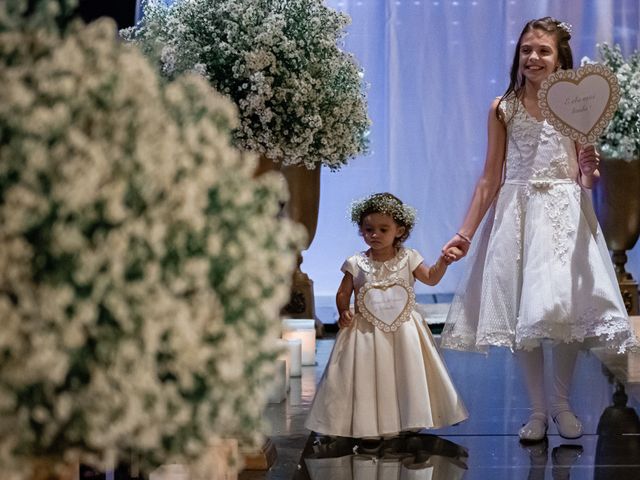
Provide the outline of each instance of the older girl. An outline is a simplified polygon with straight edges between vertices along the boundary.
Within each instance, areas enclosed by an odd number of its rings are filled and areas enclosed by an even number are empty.
[[[549,414],[562,437],[576,438],[582,435],[582,424],[570,407],[569,394],[578,349],[588,340],[623,350],[635,342],[602,233],[595,216],[588,191],[598,179],[599,157],[593,146],[583,148],[558,132],[542,118],[537,99],[537,93],[543,81],[557,69],[571,69],[573,65],[569,25],[546,16],[526,23],[516,46],[509,85],[503,96],[492,103],[488,120],[488,147],[484,171],[478,182],[467,215],[458,232],[444,247],[445,251],[454,246],[466,253],[474,242],[468,273],[452,303],[443,334],[442,347],[484,352],[490,346],[504,346],[515,350],[521,364],[533,412],[518,434],[523,441],[540,441],[546,436]],[[553,379],[548,398],[545,392],[543,342],[546,338],[552,343]],[[486,223],[476,236],[483,217]]]

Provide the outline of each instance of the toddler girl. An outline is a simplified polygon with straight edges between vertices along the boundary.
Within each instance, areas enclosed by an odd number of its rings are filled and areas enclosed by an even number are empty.
[[[325,435],[365,438],[391,437],[405,431],[417,431],[424,428],[438,428],[457,423],[467,418],[467,412],[449,376],[426,322],[416,309],[413,285],[416,279],[429,285],[436,285],[445,273],[448,264],[463,252],[454,247],[441,256],[433,266],[427,266],[418,252],[403,245],[415,223],[416,211],[389,193],[377,193],[352,204],[351,216],[369,249],[347,259],[342,266],[344,275],[336,296],[340,330],[306,423],[307,428]],[[355,310],[350,309],[350,300],[355,295]]]

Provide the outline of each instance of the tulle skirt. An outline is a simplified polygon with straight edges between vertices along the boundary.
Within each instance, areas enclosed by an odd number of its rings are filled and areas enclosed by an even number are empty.
[[[538,346],[545,338],[557,342],[581,342],[586,346],[607,346],[621,351],[636,346],[637,341],[630,325],[604,238],[595,216],[589,195],[573,182],[550,182],[537,184],[504,184],[494,208],[489,211],[476,239],[467,261],[470,266],[453,299],[442,336],[441,347],[472,351],[485,351],[491,346],[504,346],[514,349],[528,349]]]

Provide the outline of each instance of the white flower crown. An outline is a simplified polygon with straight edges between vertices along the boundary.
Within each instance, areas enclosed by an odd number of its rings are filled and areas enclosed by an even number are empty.
[[[350,217],[352,222],[359,225],[365,212],[374,213],[380,213],[390,215],[395,221],[403,226],[409,231],[412,229],[415,224],[417,216],[417,212],[415,208],[403,203],[398,199],[390,194],[384,193],[376,193],[364,198],[352,202],[350,206]]]
[[[559,22],[557,26],[559,28],[563,30],[570,35],[572,35],[572,25],[566,22]]]

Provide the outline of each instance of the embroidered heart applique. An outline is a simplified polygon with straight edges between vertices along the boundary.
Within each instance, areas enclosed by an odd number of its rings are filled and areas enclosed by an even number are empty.
[[[367,283],[360,288],[357,298],[359,310],[368,321],[378,328],[386,332],[396,331],[402,323],[408,320],[415,305],[415,294],[412,287],[400,277],[384,281]]]

